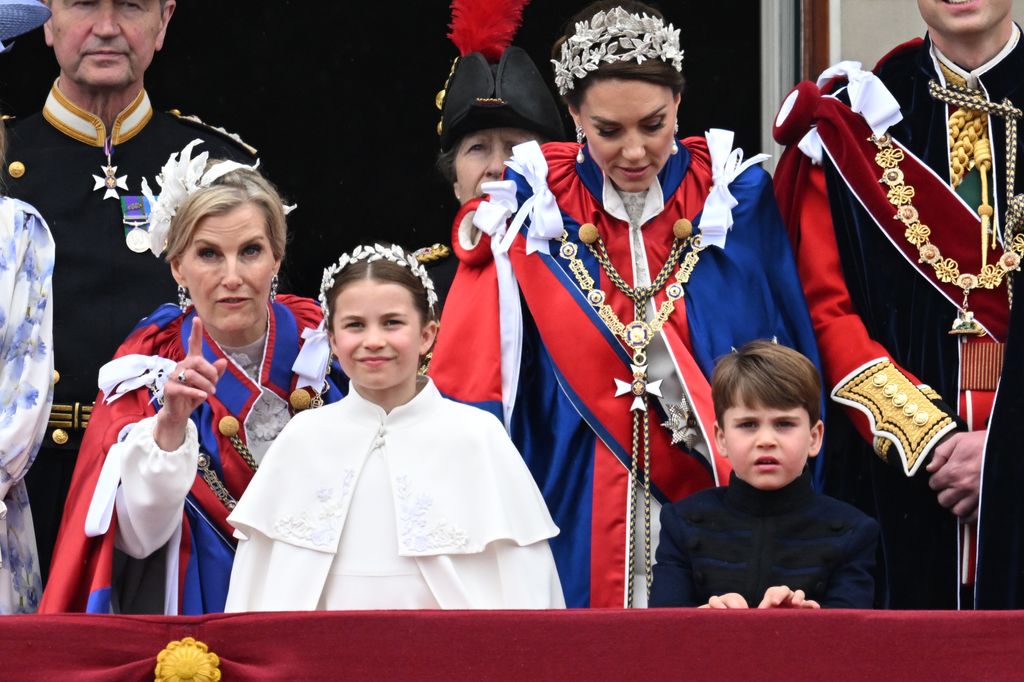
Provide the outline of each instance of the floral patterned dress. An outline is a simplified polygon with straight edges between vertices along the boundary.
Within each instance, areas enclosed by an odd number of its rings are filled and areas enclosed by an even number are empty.
[[[41,593],[41,584],[32,518],[23,478],[34,460],[46,429],[52,397],[53,356],[52,349],[52,310],[51,287],[54,258],[54,244],[48,228],[34,208],[20,201],[0,196],[0,615],[35,612]]]

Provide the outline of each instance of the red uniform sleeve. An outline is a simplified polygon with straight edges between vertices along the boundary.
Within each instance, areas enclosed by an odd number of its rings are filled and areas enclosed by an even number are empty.
[[[894,360],[883,346],[871,338],[852,302],[843,275],[823,171],[793,145],[784,154],[777,169],[775,179],[778,202],[788,229],[821,354],[826,383],[832,398],[846,407],[846,412],[861,434],[884,460],[901,465],[907,475],[915,473],[939,439],[956,425],[938,395]],[[899,457],[889,457],[894,447]]]

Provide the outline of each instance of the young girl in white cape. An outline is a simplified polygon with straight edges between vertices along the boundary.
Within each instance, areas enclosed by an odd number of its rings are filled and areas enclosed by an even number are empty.
[[[339,402],[297,414],[272,444],[249,487],[228,519],[239,541],[225,610],[231,611],[445,608],[559,608],[565,605],[548,540],[559,532],[531,475],[499,421],[488,413],[443,398],[429,378],[418,376],[419,361],[429,351],[439,327],[434,319],[435,294],[423,266],[396,246],[359,247],[325,271],[321,294],[330,346],[351,382],[348,395]]]

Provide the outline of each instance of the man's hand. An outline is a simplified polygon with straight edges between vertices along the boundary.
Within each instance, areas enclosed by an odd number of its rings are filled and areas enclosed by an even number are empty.
[[[981,462],[987,430],[977,431],[956,433],[943,440],[935,449],[931,460],[925,468],[931,475],[929,486],[938,493],[938,503],[968,523],[977,521],[977,509],[979,498]]]

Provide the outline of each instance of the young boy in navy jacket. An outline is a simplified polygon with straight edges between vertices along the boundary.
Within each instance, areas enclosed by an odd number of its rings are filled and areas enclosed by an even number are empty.
[[[871,608],[874,595],[873,569],[879,529],[876,522],[851,506],[813,491],[806,460],[817,455],[822,445],[823,424],[820,418],[820,376],[810,360],[790,348],[764,341],[756,341],[721,359],[712,375],[712,393],[716,416],[714,435],[719,450],[733,465],[729,486],[706,490],[662,508],[660,543],[656,554],[650,607],[695,606],[714,608]]]

